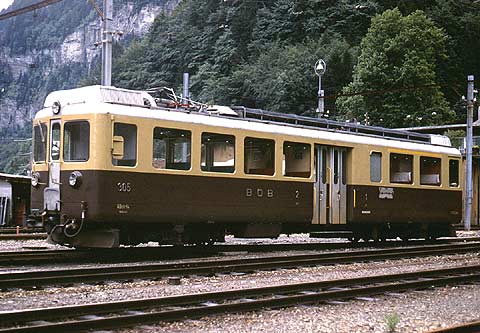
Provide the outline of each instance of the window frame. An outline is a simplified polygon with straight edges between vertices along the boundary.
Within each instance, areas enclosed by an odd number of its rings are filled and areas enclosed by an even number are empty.
[[[275,139],[254,137],[250,136],[246,136],[243,141],[244,145],[243,154],[244,152],[244,172],[246,175],[265,176],[271,177],[275,176],[276,172],[276,143]],[[272,169],[272,173],[258,173],[248,172],[247,166],[249,161],[249,158],[247,152],[248,147],[247,146],[247,140],[253,140],[262,141],[265,143],[269,142],[274,144],[270,150],[272,154],[271,155],[271,167],[266,167],[262,170],[268,170]],[[270,162],[267,159],[266,163]],[[258,171],[262,169],[257,168]]]
[[[448,168],[449,176],[448,174],[448,179],[449,187],[452,188],[459,188],[460,186],[460,159],[456,158],[449,158],[448,161],[449,165]],[[452,162],[455,162],[457,171],[455,176],[457,176],[455,178],[457,182],[456,183],[452,182]],[[456,184],[457,185],[452,185],[452,184]]]
[[[419,170],[420,176],[420,185],[427,186],[441,186],[442,182],[442,176],[441,178],[442,172],[442,159],[439,157],[423,156],[419,156],[419,160],[420,166]],[[439,168],[439,172],[434,174],[430,173],[424,173],[426,166],[422,162],[427,162],[425,161],[438,162]],[[438,181],[436,182],[427,182],[423,180],[422,181],[422,176],[426,176],[427,175],[437,175],[438,177]]]
[[[390,166],[389,167],[389,179],[390,183],[394,184],[398,184],[411,185],[414,183],[414,159],[415,159],[413,154],[406,154],[400,153],[390,152],[389,157]],[[410,159],[410,171],[399,171],[395,172],[395,174],[403,173],[407,173],[410,172],[410,180],[408,181],[397,180],[395,181],[393,177],[394,173],[392,172],[393,171],[392,167],[393,165],[392,160],[393,156],[404,157],[409,157]]]
[[[192,170],[192,149],[193,145],[192,136],[193,135],[192,130],[188,129],[168,127],[154,126],[152,133],[152,166],[155,170],[182,171],[188,171]],[[163,138],[159,137],[156,137],[156,131],[163,131],[170,131],[183,132],[189,134],[184,138],[189,139],[185,142],[189,143],[189,155],[188,162],[181,162],[176,164],[180,165],[184,165],[186,167],[180,167],[176,168],[168,167],[169,166],[175,165],[175,163],[169,162],[170,153],[169,151],[171,148],[170,143],[166,142],[165,138],[169,138],[167,136]],[[159,166],[155,166],[156,157],[155,156],[155,140],[159,140],[165,142],[165,163],[164,167]],[[173,147],[180,141],[176,141],[173,143]]]
[[[48,127],[46,123],[38,122],[37,124],[33,126],[33,136],[32,155],[33,163],[38,164],[45,164],[47,161],[47,157],[48,135]],[[39,129],[38,134],[38,138],[39,138],[43,148],[43,160],[37,160],[35,159],[37,150],[37,142],[38,142],[36,133],[35,129],[37,128]],[[43,143],[42,140],[42,136],[43,138]]]
[[[77,163],[88,162],[90,158],[91,129],[90,122],[87,120],[74,120],[70,121],[66,121],[63,125],[63,160],[64,162],[73,163]],[[84,160],[67,160],[66,157],[67,156],[66,151],[66,145],[67,147],[65,140],[67,136],[66,135],[66,130],[68,125],[71,124],[80,124],[82,123],[86,123],[88,127],[88,132],[87,153],[87,158]]]
[[[311,164],[312,154],[312,146],[310,143],[300,142],[288,141],[284,141],[283,144],[283,159],[284,163],[282,169],[282,175],[285,177],[289,177],[305,179],[309,179],[312,175],[312,168]],[[303,148],[307,147],[306,151],[308,151],[308,155],[307,159],[308,163],[308,170],[306,171],[297,171],[297,173],[304,172],[308,172],[308,176],[302,175],[298,175],[288,174],[287,157],[285,152],[286,148],[286,145],[299,146],[303,146]],[[303,156],[301,160],[305,159],[303,158]],[[296,153],[294,150],[294,154]]]
[[[383,179],[382,174],[383,155],[382,152],[378,151],[371,151],[370,154],[370,182],[375,183],[382,183]],[[379,159],[376,161],[379,161],[379,167],[376,169],[371,168],[373,167],[372,158],[374,156],[379,156]],[[378,174],[374,174],[374,170],[375,171],[378,170]],[[378,176],[378,181],[377,178],[371,177],[374,176]]]
[[[62,125],[60,121],[57,121],[53,122],[52,120],[50,128],[51,134],[50,132],[49,157],[49,161],[60,162],[62,157]],[[54,148],[55,146],[58,150],[56,155],[54,155]],[[55,145],[55,142],[57,142],[58,146]],[[58,131],[57,129],[58,126]]]
[[[112,156],[111,163],[113,167],[119,167],[134,168],[138,166],[138,152],[139,148],[138,141],[138,125],[134,123],[129,123],[121,121],[115,121],[113,124],[113,136],[122,136],[124,141],[124,154],[122,159],[114,159]],[[121,161],[127,161],[132,159],[126,159],[125,157],[125,153],[127,145],[127,141],[124,136],[121,135],[115,132],[115,126],[117,125],[122,125],[131,126],[135,128],[135,154],[134,164],[132,165],[127,165],[117,164]]]
[[[200,149],[200,170],[203,172],[209,172],[227,174],[234,174],[236,171],[236,139],[235,135],[221,133],[207,132],[202,132],[200,136],[200,143],[201,141]],[[211,151],[204,142],[204,136],[212,136],[223,137],[228,140],[232,140],[234,142],[229,145],[225,145],[225,147],[231,147],[233,144],[233,165],[227,165],[223,167],[224,168],[223,172],[221,169],[214,169],[217,168],[222,168],[221,166],[214,166],[215,160],[214,161],[215,155],[215,150]],[[209,166],[207,164],[207,157],[209,154],[213,155],[212,160],[213,165]],[[205,165],[206,166],[202,165],[203,161],[204,153],[205,155]],[[207,149],[210,150],[207,155]],[[213,168],[213,170],[207,168]],[[224,141],[227,143],[229,141]]]

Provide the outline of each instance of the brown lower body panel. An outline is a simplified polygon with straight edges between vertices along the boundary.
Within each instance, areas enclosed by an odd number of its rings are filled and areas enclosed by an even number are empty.
[[[181,224],[214,222],[219,223],[298,223],[307,225],[311,222],[313,199],[313,184],[305,182],[292,182],[198,176],[157,174],[128,172],[87,171],[83,170],[82,185],[75,189],[68,185],[69,172],[61,172],[61,213],[70,218],[80,218],[82,201],[86,202],[87,206],[86,220],[90,222],[115,224],[136,223],[158,223]],[[32,193],[32,206],[40,209],[44,190],[40,189]]]
[[[352,186],[348,186],[347,209],[347,218],[349,223],[427,223],[456,224],[461,222],[462,216],[462,192],[457,190],[423,189],[416,189],[395,187],[375,186],[363,186],[356,185]]]

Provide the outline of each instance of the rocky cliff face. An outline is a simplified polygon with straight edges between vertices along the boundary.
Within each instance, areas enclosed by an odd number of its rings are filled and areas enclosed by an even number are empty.
[[[101,22],[97,15],[91,10],[89,16],[85,19],[59,42],[44,46],[39,44],[34,40],[28,41],[29,33],[21,36],[26,39],[25,46],[20,50],[8,42],[8,36],[0,39],[0,130],[7,128],[12,129],[18,128],[28,124],[37,110],[41,107],[46,96],[51,90],[72,88],[77,86],[79,80],[90,72],[101,54],[101,47],[94,46],[101,40]],[[114,27],[124,33],[118,42],[125,44],[134,37],[140,36],[146,33],[157,15],[163,12],[170,14],[181,0],[157,0],[140,7],[134,1],[124,1],[116,6],[114,14]],[[5,22],[3,26],[4,31],[8,31],[8,24],[13,25],[17,22]],[[51,38],[55,31],[45,33]],[[51,8],[47,6],[43,11],[47,12]],[[16,29],[26,28],[19,25]],[[50,25],[45,25],[47,30]],[[22,3],[18,6],[23,7]]]

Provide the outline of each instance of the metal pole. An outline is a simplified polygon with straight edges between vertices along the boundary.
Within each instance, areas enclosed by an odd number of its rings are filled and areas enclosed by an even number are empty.
[[[473,130],[472,126],[473,120],[474,96],[474,76],[470,74],[467,78],[468,82],[467,95],[467,127],[466,150],[466,195],[464,228],[466,231],[470,231],[471,225],[471,218],[472,200],[473,194],[472,187],[472,156],[473,134]]]
[[[321,85],[322,85],[321,78],[322,80],[322,75],[318,75],[318,87],[319,85],[318,92],[318,118],[322,118],[322,117],[324,113],[324,90],[323,92]]]
[[[101,84],[104,86],[111,86],[112,64],[112,38],[113,4],[113,0],[103,0],[103,9],[104,13],[102,28],[102,79]]]
[[[183,99],[182,104],[185,104],[189,105],[189,73],[183,73]]]

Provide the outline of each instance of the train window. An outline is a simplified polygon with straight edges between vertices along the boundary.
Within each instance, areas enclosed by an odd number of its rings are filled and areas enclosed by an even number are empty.
[[[390,156],[390,183],[399,183],[412,184],[413,180],[413,156],[411,155],[391,153]]]
[[[439,186],[441,183],[441,159],[439,158],[426,157],[420,156],[420,185],[434,185]]]
[[[347,173],[347,154],[346,150],[342,150],[341,152],[342,160],[341,158],[342,164],[342,176],[341,174],[342,180],[342,184],[345,185],[346,185],[347,179],[346,177]]]
[[[284,142],[283,149],[284,158],[283,173],[285,176],[305,178],[309,178],[311,173],[311,165],[310,161],[311,153],[311,148],[310,144],[299,143],[289,142]]]
[[[381,182],[382,174],[382,153],[380,152],[371,152],[370,157],[370,181],[373,182]]]
[[[114,136],[122,136],[124,141],[124,153],[122,159],[112,159],[112,164],[116,166],[125,166],[132,167],[136,165],[137,145],[137,129],[136,125],[131,124],[119,123],[114,123]]]
[[[60,158],[60,123],[56,122],[52,124],[51,151],[50,150],[51,159],[53,160],[59,160]]]
[[[153,138],[153,167],[160,169],[189,170],[191,167],[191,131],[167,128],[157,128],[154,129]]]
[[[450,161],[449,159],[449,183],[450,187],[458,187],[459,185],[459,160],[455,159],[451,159]]]
[[[45,124],[34,125],[34,135],[33,156],[34,162],[45,162],[46,160],[46,149],[47,139],[46,141],[47,128]]]
[[[76,122],[69,122],[65,123],[64,128],[64,134],[63,155],[64,161],[87,161],[89,158],[89,123],[86,121],[78,121]]]
[[[217,134],[211,133],[202,133],[201,142],[201,170],[214,172],[233,173],[235,170],[235,137],[230,135]]]
[[[244,154],[245,162],[244,169],[246,174],[269,175],[273,175],[275,170],[274,169],[274,160],[275,144],[274,140],[262,139],[247,137],[244,142]]]

